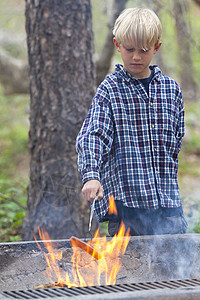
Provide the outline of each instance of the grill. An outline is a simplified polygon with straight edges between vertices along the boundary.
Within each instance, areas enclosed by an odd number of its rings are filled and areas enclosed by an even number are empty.
[[[159,296],[159,299],[200,299],[200,279],[189,279],[187,280],[179,280],[156,282],[137,283],[127,284],[121,284],[106,286],[95,286],[89,287],[69,288],[45,289],[36,290],[32,289],[28,290],[10,291],[5,291],[0,293],[0,299],[24,299],[61,298],[65,299],[78,297],[78,299],[146,299],[155,299]],[[190,298],[185,298],[189,292]]]
[[[67,299],[69,298],[93,300],[102,299],[138,299],[177,299],[200,299],[200,234],[187,234],[183,235],[175,235],[136,237],[131,237],[127,250],[121,260],[122,264],[120,271],[117,277],[116,285],[110,286],[103,286],[104,282],[103,277],[100,286],[73,288],[53,288],[33,289],[36,286],[50,282],[45,274],[46,266],[46,261],[43,252],[39,250],[36,242],[28,242],[8,243],[0,244],[0,299]],[[57,240],[52,242],[55,248],[63,251],[63,256],[60,267],[64,271],[71,268],[70,262],[72,251],[69,240]],[[51,278],[55,283],[58,278]]]

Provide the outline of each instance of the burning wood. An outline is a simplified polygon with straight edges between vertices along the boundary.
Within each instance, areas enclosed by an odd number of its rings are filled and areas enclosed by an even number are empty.
[[[96,232],[94,238],[86,243],[83,241],[73,236],[69,239],[72,245],[73,253],[71,257],[71,266],[65,270],[60,266],[60,261],[64,259],[62,251],[54,248],[47,233],[43,230],[39,230],[39,234],[44,244],[49,253],[44,253],[48,267],[47,272],[54,286],[65,287],[78,287],[98,285],[104,284],[107,285],[115,284],[117,275],[121,266],[120,258],[125,252],[130,239],[129,232],[128,230],[126,233],[124,224],[122,223],[118,233],[111,239],[107,241],[106,236],[100,238],[98,229]],[[83,257],[87,254],[87,258]]]
[[[59,288],[59,286],[54,284],[48,283],[43,283],[45,284],[41,284],[33,287],[33,289],[40,289],[55,288]]]
[[[89,244],[82,241],[76,237],[72,236],[70,239],[70,241],[72,245],[72,247],[78,247],[85,251],[93,257],[98,260],[102,258],[102,255],[97,252],[94,248],[89,245]]]

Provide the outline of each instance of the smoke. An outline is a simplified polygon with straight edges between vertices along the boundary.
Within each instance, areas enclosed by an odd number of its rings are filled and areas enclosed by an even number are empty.
[[[125,255],[122,259],[123,268],[122,268],[126,275],[124,282],[140,282],[163,281],[198,278],[200,277],[200,238],[198,234],[177,234],[173,235],[165,235],[136,237],[132,237]]]

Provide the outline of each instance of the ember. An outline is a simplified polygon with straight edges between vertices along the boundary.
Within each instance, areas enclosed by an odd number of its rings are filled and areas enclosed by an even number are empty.
[[[40,237],[48,252],[49,253],[44,253],[48,267],[47,269],[47,273],[53,283],[58,286],[63,287],[80,287],[98,285],[104,284],[107,285],[115,284],[117,275],[121,266],[120,258],[125,252],[130,239],[129,230],[125,231],[125,226],[122,221],[118,234],[108,241],[105,236],[100,238],[99,230],[96,231],[94,238],[86,243],[75,237],[71,237],[70,240],[73,250],[73,254],[71,258],[72,269],[65,272],[60,268],[59,263],[62,257],[62,252],[55,249],[50,241],[50,238],[47,232],[43,229],[39,231]],[[111,204],[109,213],[117,213],[117,212],[113,197],[111,196],[110,201]],[[52,281],[54,277],[58,278],[56,282]],[[42,251],[41,246],[37,243],[41,251]]]

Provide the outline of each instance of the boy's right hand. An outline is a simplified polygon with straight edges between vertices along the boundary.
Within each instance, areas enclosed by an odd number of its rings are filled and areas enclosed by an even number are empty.
[[[85,199],[90,202],[93,202],[96,196],[96,199],[100,199],[103,198],[103,189],[100,182],[97,180],[88,180],[84,185],[82,189],[82,191],[84,198]]]

